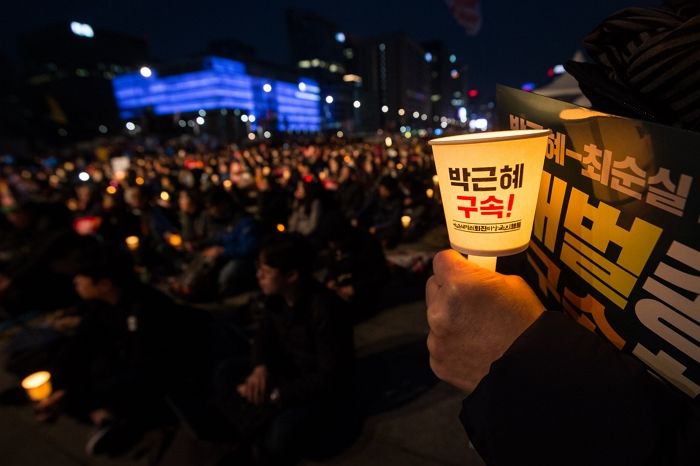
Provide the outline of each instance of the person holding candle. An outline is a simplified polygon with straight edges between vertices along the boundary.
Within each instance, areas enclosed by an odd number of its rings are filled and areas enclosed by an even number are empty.
[[[222,190],[217,188],[210,197],[208,204],[209,213],[214,219],[222,222],[222,227],[219,232],[203,241],[201,255],[208,263],[214,265],[213,269],[216,273],[217,291],[219,297],[230,295],[254,287],[254,263],[259,243],[259,225],[256,219],[247,213],[241,203]]]
[[[472,263],[453,249],[436,254],[433,265],[434,274],[426,284],[427,313],[430,330],[427,342],[431,367],[438,377],[467,393],[460,418],[475,449],[489,465],[601,465],[605,464],[656,465],[700,465],[700,400],[689,400],[649,374],[645,366],[559,312],[547,311],[523,279],[490,271]]]
[[[360,223],[366,223],[369,232],[373,235],[385,246],[391,248],[395,246],[401,236],[401,231],[402,225],[401,220],[403,205],[402,197],[397,180],[388,175],[381,178],[374,194],[360,216]]]
[[[181,394],[206,380],[206,369],[210,362],[204,352],[208,346],[205,335],[208,319],[206,315],[178,306],[163,294],[136,281],[129,255],[115,246],[94,244],[86,249],[74,279],[75,289],[86,305],[76,332],[61,353],[53,371],[56,391],[41,407],[47,410],[59,408],[62,412],[93,424],[94,430],[86,445],[87,454],[118,454],[130,447],[148,427],[173,419],[165,398]]]

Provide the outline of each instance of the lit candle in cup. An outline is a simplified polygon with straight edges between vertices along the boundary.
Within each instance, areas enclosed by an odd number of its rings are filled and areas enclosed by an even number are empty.
[[[182,237],[178,234],[173,233],[168,236],[167,240],[170,245],[171,246],[177,249],[181,247],[183,243]]]
[[[515,254],[526,250],[529,244],[537,201],[549,130],[518,130],[481,133],[453,136],[431,140],[436,169],[442,194],[443,206],[451,247],[468,256],[469,260],[494,271],[497,257]]]
[[[138,249],[140,241],[138,237],[136,236],[128,236],[125,241],[127,246],[129,250],[134,251]]]
[[[407,229],[410,225],[411,221],[411,217],[407,215],[405,215],[401,217],[401,221],[403,228]]]
[[[426,196],[428,199],[432,199],[434,195],[434,190],[430,188],[429,187],[426,191]]]
[[[24,389],[31,400],[36,401],[40,401],[49,397],[52,393],[51,374],[47,371],[41,371],[32,374],[23,379],[21,383],[22,388]]]

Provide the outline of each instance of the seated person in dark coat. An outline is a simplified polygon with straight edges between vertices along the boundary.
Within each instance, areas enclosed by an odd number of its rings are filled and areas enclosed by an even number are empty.
[[[221,385],[225,415],[239,427],[241,436],[251,439],[263,464],[288,464],[328,442],[328,435],[339,436],[343,428],[350,424],[349,417],[341,413],[352,410],[349,395],[351,391],[353,351],[352,329],[344,309],[343,302],[332,292],[311,277],[312,253],[304,238],[296,235],[282,234],[274,236],[262,247],[257,273],[258,282],[265,297],[252,351],[252,371],[241,380],[231,377]],[[345,426],[336,426],[340,418]]]
[[[74,280],[76,290],[87,306],[76,332],[60,357],[56,367],[52,368],[56,390],[52,396],[39,405],[38,409],[56,409],[93,424],[95,429],[86,446],[87,454],[118,454],[132,445],[145,430],[156,424],[173,419],[165,400],[175,392],[179,394],[204,380],[201,376],[206,365],[202,355],[205,345],[203,335],[209,321],[200,313],[179,307],[166,296],[136,281],[129,256],[115,247],[97,246],[87,249]]]

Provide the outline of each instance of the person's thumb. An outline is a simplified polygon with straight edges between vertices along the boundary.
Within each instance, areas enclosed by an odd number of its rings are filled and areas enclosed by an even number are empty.
[[[460,253],[452,249],[449,249],[438,252],[433,259],[433,272],[440,284],[444,284],[450,277],[461,276],[482,275],[484,272],[493,273],[467,260],[467,258]]]

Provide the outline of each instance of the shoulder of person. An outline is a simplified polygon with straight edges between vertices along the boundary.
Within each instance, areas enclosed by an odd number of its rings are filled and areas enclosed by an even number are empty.
[[[313,318],[323,320],[337,316],[345,313],[347,305],[337,294],[320,283],[314,280],[312,286],[310,303],[311,305],[311,314]]]

